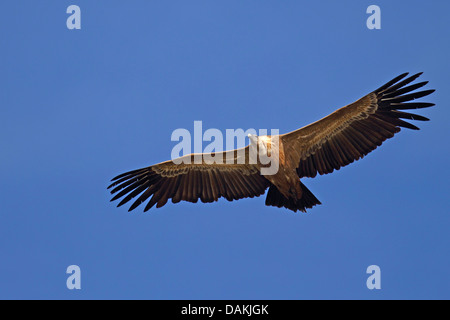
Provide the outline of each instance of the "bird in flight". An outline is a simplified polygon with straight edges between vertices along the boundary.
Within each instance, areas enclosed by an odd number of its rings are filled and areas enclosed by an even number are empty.
[[[404,73],[353,103],[341,108],[324,118],[304,127],[289,133],[276,136],[250,136],[251,144],[255,143],[267,152],[277,150],[278,171],[274,174],[262,174],[265,165],[258,161],[249,162],[251,145],[241,149],[213,153],[215,159],[224,159],[220,162],[211,163],[204,160],[183,162],[171,160],[121,174],[112,179],[112,183],[108,188],[113,196],[112,201],[122,198],[118,205],[119,207],[133,199],[129,212],[150,198],[143,211],[150,210],[155,204],[157,208],[164,206],[170,198],[174,204],[182,200],[195,203],[200,199],[204,203],[213,202],[223,197],[229,201],[260,196],[269,188],[265,202],[267,206],[283,207],[295,212],[299,211],[303,212],[321,203],[300,180],[305,177],[315,178],[317,174],[328,174],[362,158],[404,128],[419,130],[419,128],[405,120],[429,121],[425,117],[403,111],[431,107],[433,103],[413,101],[433,93],[435,90],[415,91],[426,85],[428,81],[411,84],[423,73],[416,74],[408,77],[408,73]],[[195,154],[184,156],[183,159],[194,160]]]

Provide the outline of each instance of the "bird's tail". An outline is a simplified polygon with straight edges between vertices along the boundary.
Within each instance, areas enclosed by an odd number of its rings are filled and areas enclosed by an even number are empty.
[[[301,199],[297,200],[292,198],[286,199],[274,185],[271,185],[267,195],[265,204],[268,206],[275,206],[279,208],[284,207],[295,212],[299,210],[302,212],[306,212],[306,210],[315,206],[321,204],[321,203],[301,181],[300,183],[303,193]]]

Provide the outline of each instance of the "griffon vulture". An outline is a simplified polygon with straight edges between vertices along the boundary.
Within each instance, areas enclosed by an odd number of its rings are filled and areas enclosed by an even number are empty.
[[[108,188],[114,196],[111,201],[121,198],[120,206],[137,197],[128,210],[131,211],[151,197],[143,211],[147,211],[156,204],[157,208],[164,206],[170,198],[174,204],[182,200],[196,203],[199,199],[203,202],[213,202],[222,197],[230,201],[248,197],[262,196],[269,187],[266,202],[266,206],[284,207],[295,212],[299,210],[303,212],[321,203],[299,179],[306,177],[313,177],[329,173],[362,158],[383,143],[386,139],[391,138],[403,128],[418,130],[416,126],[401,119],[425,121],[430,120],[422,116],[406,112],[404,110],[432,107],[433,103],[412,101],[430,94],[435,90],[415,91],[429,82],[411,83],[423,73],[410,76],[406,73],[397,77],[353,103],[339,109],[321,120],[289,133],[277,136],[253,136],[249,139],[268,149],[278,147],[279,169],[275,175],[261,175],[262,165],[259,161],[251,163],[247,160],[239,162],[239,150],[244,151],[245,159],[249,159],[249,146],[243,149],[213,153],[218,158],[232,157],[236,162],[209,163],[205,162],[174,164],[175,160],[164,162],[121,174],[112,179],[113,183]],[[278,142],[277,146],[273,145],[274,137]],[[193,154],[184,157],[194,158]]]

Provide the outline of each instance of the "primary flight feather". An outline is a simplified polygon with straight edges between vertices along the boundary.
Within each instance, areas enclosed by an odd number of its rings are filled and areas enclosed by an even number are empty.
[[[277,136],[250,137],[257,142],[262,142],[267,149],[277,148],[279,168],[276,174],[267,175],[261,174],[263,163],[249,161],[250,148],[213,153],[216,159],[224,159],[218,163],[210,163],[203,160],[199,163],[195,163],[193,154],[183,157],[193,161],[181,163],[175,161],[167,161],[144,168],[123,173],[112,179],[112,183],[108,188],[114,196],[111,201],[121,198],[118,207],[133,199],[129,212],[150,198],[143,211],[150,210],[154,205],[158,208],[164,206],[170,198],[174,204],[182,200],[196,203],[199,199],[203,202],[213,202],[222,197],[230,201],[248,197],[261,196],[269,188],[265,203],[269,206],[284,207],[295,212],[299,210],[303,212],[321,203],[306,187],[299,179],[306,177],[313,177],[330,173],[363,157],[379,146],[387,139],[391,138],[403,128],[418,130],[419,128],[405,120],[428,121],[426,117],[403,111],[431,107],[433,103],[413,101],[431,94],[434,90],[417,91],[429,82],[413,83],[422,73],[408,77],[408,73],[404,73],[353,103],[339,109],[321,120],[292,132]]]

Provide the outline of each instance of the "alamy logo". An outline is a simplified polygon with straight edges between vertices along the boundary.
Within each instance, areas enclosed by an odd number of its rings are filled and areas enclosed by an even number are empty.
[[[75,5],[71,5],[67,8],[66,13],[71,14],[67,19],[66,24],[67,28],[70,30],[77,29],[81,29],[81,10],[79,6]]]
[[[81,270],[79,266],[75,265],[70,265],[72,266],[67,267],[66,273],[71,275],[67,278],[66,285],[69,290],[71,290],[75,289],[80,290],[81,288]]]
[[[261,164],[261,175],[273,175],[277,173],[279,168],[279,129],[270,129],[270,136],[267,129],[249,129],[245,131],[242,129],[226,129],[225,135],[218,129],[211,128],[203,132],[203,128],[202,121],[194,121],[194,126],[193,137],[189,130],[181,128],[174,130],[171,137],[171,141],[179,141],[173,148],[171,154],[171,160],[176,164],[237,164]],[[248,138],[250,143],[248,148],[244,148]],[[204,141],[209,143],[203,148]]]
[[[367,14],[371,14],[368,18],[366,24],[368,29],[372,30],[375,29],[381,29],[381,10],[379,6],[375,5],[372,5],[367,8],[366,12]]]
[[[367,274],[371,274],[368,278],[366,282],[367,288],[370,290],[376,289],[379,290],[381,289],[381,270],[379,266],[375,265],[372,265],[368,267],[366,272]]]

